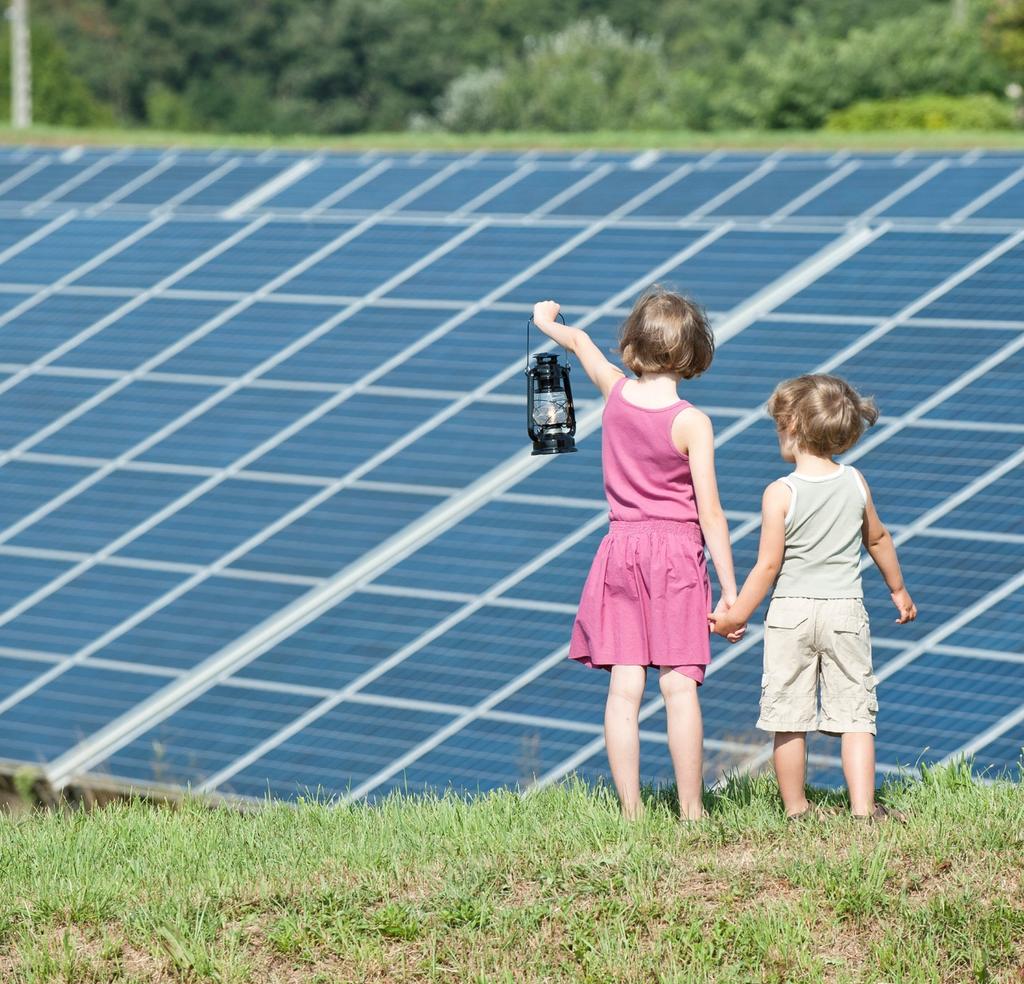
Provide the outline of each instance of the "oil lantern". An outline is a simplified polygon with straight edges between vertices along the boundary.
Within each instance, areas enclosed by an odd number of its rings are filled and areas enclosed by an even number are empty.
[[[569,376],[569,365],[560,363],[557,354],[540,354],[535,356],[533,366],[529,366],[529,319],[527,323],[527,417],[528,433],[533,443],[532,455],[565,453],[577,451],[574,440],[576,423]]]

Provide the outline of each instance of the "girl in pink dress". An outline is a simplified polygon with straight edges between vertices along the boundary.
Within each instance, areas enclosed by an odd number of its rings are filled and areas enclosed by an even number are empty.
[[[584,330],[557,323],[558,303],[544,300],[534,306],[533,320],[542,331],[574,355],[605,398],[602,429],[602,455],[605,492],[610,506],[610,529],[599,546],[583,590],[572,633],[569,658],[611,672],[605,715],[605,737],[611,771],[625,817],[634,818],[640,813],[639,750],[639,713],[649,666],[657,667],[667,714],[668,737],[683,819],[702,817],[702,721],[697,693],[710,659],[708,614],[712,597],[704,553],[707,544],[723,592],[715,612],[725,611],[736,599],[736,585],[727,522],[719,500],[714,465],[714,439],[710,418],[676,394],[678,380],[693,378],[708,368],[714,354],[714,336],[701,308],[680,295],[654,287],[640,297],[620,331],[619,349],[624,365],[638,377],[631,380],[605,357]]]

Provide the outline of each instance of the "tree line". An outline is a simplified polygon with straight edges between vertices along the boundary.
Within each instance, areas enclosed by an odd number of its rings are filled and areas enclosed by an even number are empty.
[[[1024,0],[971,0],[961,21],[946,0],[717,0],[410,0],[32,0],[36,119],[54,124],[146,126],[172,130],[330,134],[413,129],[457,131],[649,129],[818,128],[863,102],[921,97],[962,101],[972,126],[1009,125],[1014,120],[1006,90],[1024,77]],[[7,112],[8,44],[0,42],[0,112]]]

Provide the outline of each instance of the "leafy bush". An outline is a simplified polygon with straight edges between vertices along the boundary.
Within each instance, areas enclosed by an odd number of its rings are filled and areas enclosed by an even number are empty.
[[[930,7],[915,15],[884,20],[869,29],[856,28],[837,41],[809,35],[779,47],[757,46],[741,60],[732,83],[718,88],[710,123],[711,128],[746,126],[765,128],[816,128],[823,125],[831,112],[864,100],[904,98],[925,93],[956,95],[981,92],[1000,93],[1008,80],[1004,69],[984,47],[975,24],[958,29],[951,26],[947,9]]]
[[[579,22],[547,37],[526,39],[523,56],[501,69],[472,70],[450,84],[442,101],[438,118],[445,127],[460,132],[505,129],[535,129],[567,132],[603,129],[664,129],[683,124],[683,88],[669,70],[660,42],[645,38],[632,39],[603,17]]]
[[[32,86],[33,120],[38,123],[73,126],[99,126],[112,124],[114,117],[110,109],[100,104],[71,68],[66,52],[45,25],[33,23],[31,34]],[[8,26],[0,20],[0,119],[9,119],[11,97],[10,34]]]
[[[983,130],[1012,128],[1015,124],[1013,108],[1007,103],[988,93],[956,97],[932,94],[905,99],[864,101],[830,114],[826,122],[826,129],[842,131],[895,130],[923,129],[928,130],[955,129]]]

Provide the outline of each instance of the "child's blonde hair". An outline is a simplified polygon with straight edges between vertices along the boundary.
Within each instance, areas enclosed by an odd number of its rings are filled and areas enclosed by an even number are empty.
[[[623,363],[636,375],[661,372],[676,373],[687,379],[700,375],[711,365],[715,348],[714,335],[703,308],[694,301],[654,284],[639,297],[620,330],[619,349]]]
[[[840,454],[855,445],[867,426],[873,425],[880,414],[873,398],[863,397],[844,380],[836,376],[821,374],[807,374],[778,383],[767,404],[767,410],[780,430],[791,434],[797,447],[807,453],[823,456]]]

